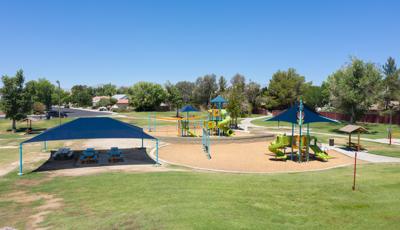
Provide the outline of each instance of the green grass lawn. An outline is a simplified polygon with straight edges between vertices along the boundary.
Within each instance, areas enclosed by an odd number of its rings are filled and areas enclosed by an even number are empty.
[[[64,199],[64,207],[49,214],[42,225],[57,229],[230,229],[372,229],[376,228],[389,229],[397,229],[400,221],[400,166],[394,165],[361,165],[358,171],[358,191],[351,192],[352,176],[352,168],[348,167],[319,172],[265,175],[253,175],[183,172],[155,173],[106,173],[97,175],[77,177],[58,177],[42,184],[26,183],[16,185],[20,179],[13,173],[0,180],[0,196],[13,191],[25,190],[31,193],[48,193]],[[28,204],[0,201],[0,217],[3,225],[15,225],[20,228],[25,228],[26,218],[18,214],[30,215],[40,203]],[[44,175],[35,173],[26,175],[23,179],[30,181],[40,180]]]

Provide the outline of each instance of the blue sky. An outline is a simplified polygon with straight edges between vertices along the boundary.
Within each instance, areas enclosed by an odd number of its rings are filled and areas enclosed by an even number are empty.
[[[265,86],[275,71],[293,66],[310,81],[319,84],[330,74],[348,61],[350,56],[356,56],[365,60],[383,64],[389,55],[400,61],[400,27],[399,1],[250,1],[196,1],[192,0],[170,1],[9,1],[0,0],[0,74],[12,75],[20,68],[24,69],[27,80],[45,77],[53,82],[60,80],[64,89],[76,84],[96,85],[110,82],[117,85],[131,85],[138,81],[152,81],[160,83],[167,81],[194,80],[199,76],[211,73],[229,78],[236,73],[244,74],[247,78],[258,82]]]

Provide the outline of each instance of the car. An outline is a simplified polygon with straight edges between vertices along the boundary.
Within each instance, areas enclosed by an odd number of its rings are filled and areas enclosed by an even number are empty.
[[[46,114],[46,118],[49,119],[53,117],[58,117],[60,116],[62,118],[68,117],[67,113],[61,111],[60,114],[58,111],[52,110],[50,112],[49,110]]]
[[[97,109],[99,110],[97,111],[107,111],[109,110],[105,107],[101,107]]]

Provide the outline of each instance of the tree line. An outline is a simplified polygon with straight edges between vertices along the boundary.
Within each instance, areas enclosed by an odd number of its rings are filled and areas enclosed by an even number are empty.
[[[25,83],[22,69],[18,71],[14,77],[2,76],[3,86],[1,90],[2,98],[0,102],[0,108],[13,122],[13,128],[15,128],[15,121],[24,118],[28,113],[50,110],[52,105],[57,104],[60,96],[61,104],[71,104],[81,107],[87,107],[92,106],[92,97],[97,96],[107,96],[111,98],[115,94],[128,94],[131,106],[137,111],[150,111],[159,109],[161,103],[176,111],[185,104],[191,104],[203,109],[209,108],[212,97],[219,95],[224,97],[229,101],[227,108],[234,120],[247,114],[252,113],[254,109],[264,108],[269,110],[276,109],[284,109],[292,105],[301,98],[310,107],[314,109],[319,108],[329,111],[338,111],[351,116],[351,123],[355,121],[367,111],[373,104],[377,104],[385,111],[391,109],[391,102],[400,100],[400,72],[394,59],[389,57],[384,65],[380,66],[371,62],[366,62],[357,58],[352,58],[340,68],[327,77],[320,86],[314,85],[292,67],[286,70],[279,70],[273,74],[266,87],[262,87],[259,83],[246,79],[245,75],[236,74],[228,80],[223,76],[217,76],[213,74],[209,74],[199,77],[194,81],[180,81],[176,83],[167,82],[163,85],[144,81],[138,82],[129,87],[118,87],[110,83],[94,87],[85,85],[75,85],[68,91],[58,88],[46,79],[42,78]],[[104,104],[112,104],[116,101],[103,101]]]

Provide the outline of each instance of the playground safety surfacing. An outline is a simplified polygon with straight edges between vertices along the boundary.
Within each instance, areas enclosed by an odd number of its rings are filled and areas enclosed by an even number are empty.
[[[333,151],[328,151],[328,155],[334,157],[327,162],[323,162],[315,160],[311,160],[308,162],[299,163],[291,160],[283,161],[275,161],[274,154],[268,151],[267,147],[271,141],[256,141],[258,142],[238,143],[216,143],[211,146],[211,158],[209,160],[199,144],[182,144],[172,143],[159,149],[159,155],[161,160],[167,163],[202,170],[233,172],[252,173],[296,172],[329,169],[353,164],[353,159],[340,153]]]

